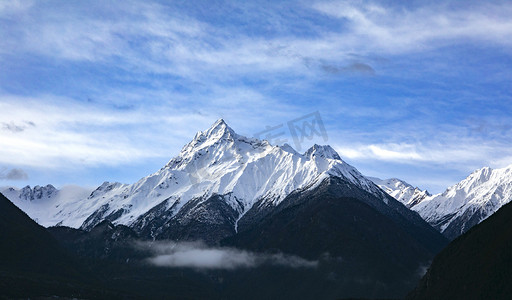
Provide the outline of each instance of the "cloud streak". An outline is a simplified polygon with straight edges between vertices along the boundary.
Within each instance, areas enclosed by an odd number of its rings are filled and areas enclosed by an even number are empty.
[[[197,102],[180,98],[168,99],[169,93],[149,92],[150,96],[163,101],[152,104],[138,105],[139,98],[133,99],[128,107],[117,99],[124,99],[133,96],[129,93],[104,94],[105,98],[114,100],[100,103],[77,101],[70,98],[47,95],[36,97],[24,97],[0,93],[0,111],[9,112],[9,122],[3,122],[4,130],[0,130],[0,163],[13,165],[46,168],[79,168],[83,166],[116,165],[152,158],[160,158],[169,159],[178,153],[182,146],[186,144],[197,131],[207,129],[219,116],[235,123],[245,123],[247,129],[259,123],[257,119],[263,115],[282,117],[284,111],[293,112],[294,108],[262,97],[259,93],[244,89],[238,90],[231,90],[231,94],[221,87],[211,90],[207,98],[210,104],[203,104],[206,96],[197,95]],[[265,113],[268,107],[283,108],[273,112]],[[37,124],[25,120],[37,120]],[[188,101],[183,106],[180,101]]]
[[[30,121],[24,121],[26,122],[15,124],[14,122],[6,123],[2,123],[3,129],[14,133],[21,132],[28,128],[29,127],[35,127],[35,123]]]
[[[195,242],[154,242],[150,243],[142,242],[136,244],[137,248],[150,251],[153,256],[145,260],[150,264],[161,267],[205,269],[218,269],[231,270],[241,268],[254,268],[263,265],[272,265],[293,268],[314,268],[318,266],[318,261],[310,261],[296,256],[281,254],[265,254],[257,253],[231,248],[208,247],[201,243]]]
[[[23,170],[19,168],[14,168],[9,170],[5,167],[0,173],[0,180],[27,180],[28,178],[28,174]]]
[[[453,44],[458,40],[488,42],[507,47],[512,45],[507,37],[512,35],[512,21],[508,17],[512,11],[512,5],[474,4],[471,10],[461,6],[435,5],[431,7],[384,7],[372,2],[349,1],[315,2],[310,9],[306,6],[296,10],[294,16],[274,14],[270,17],[280,25],[280,35],[268,37],[264,35],[249,36],[244,32],[222,24],[203,21],[187,16],[187,11],[178,12],[184,8],[168,6],[153,2],[145,3],[129,1],[116,6],[114,10],[104,12],[112,15],[108,20],[97,17],[91,9],[78,11],[78,7],[62,5],[67,14],[51,10],[43,4],[22,10],[35,18],[34,22],[26,24],[17,35],[5,35],[4,39],[9,47],[3,51],[24,51],[69,60],[101,62],[105,65],[120,59],[127,68],[135,68],[147,72],[169,73],[182,77],[198,79],[208,75],[207,71],[217,75],[230,76],[236,74],[282,72],[293,70],[303,75],[307,74],[307,68],[303,68],[304,59],[322,60],[347,66],[354,71],[370,71],[365,62],[350,65],[350,54],[363,54],[387,53],[394,54],[422,51]],[[299,36],[294,33],[295,18],[312,16],[315,12],[339,19],[342,25],[336,30],[323,24],[310,24],[314,29],[309,36]],[[82,22],[76,22],[76,15],[80,13]],[[45,12],[45,18],[41,18],[40,12]],[[99,8],[97,3],[91,8]],[[262,13],[257,9],[254,14]]]
[[[70,99],[48,98],[44,101],[40,99],[4,95],[0,95],[0,111],[9,111],[9,117],[13,121],[4,126],[4,130],[0,132],[0,162],[13,165],[58,168],[71,164],[75,167],[86,165],[115,165],[132,160],[136,160],[152,157],[169,157],[171,153],[167,152],[166,148],[182,135],[187,137],[193,133],[194,129],[190,128],[188,133],[181,132],[179,124],[185,120],[196,120],[205,125],[210,122],[210,118],[186,112],[179,117],[175,116],[170,118],[165,110],[159,109],[157,114],[150,106],[140,110],[119,110],[103,105],[97,106],[79,102]],[[174,127],[173,136],[165,139],[159,138],[159,131],[162,126]],[[24,123],[24,119],[38,120],[37,127]],[[27,130],[31,126],[35,130]],[[20,106],[20,101],[26,105]],[[143,143],[148,146],[142,148]],[[176,145],[176,151],[180,148]]]
[[[512,44],[506,37],[512,33],[512,21],[507,17],[512,11],[511,4],[474,3],[470,8],[446,3],[420,7],[385,7],[371,1],[332,1],[315,3],[313,7],[320,12],[328,16],[348,21],[347,43],[361,50],[365,49],[370,52],[386,52],[395,54],[412,51],[416,52],[452,44],[457,40],[474,41],[480,40],[508,47]]]
[[[198,131],[206,128],[221,116],[240,134],[250,135],[266,125],[278,124],[313,111],[320,111],[329,130],[330,143],[339,145],[340,155],[357,162],[366,161],[415,165],[448,163],[463,168],[508,162],[512,156],[506,149],[512,145],[507,136],[511,130],[505,126],[496,127],[491,120],[501,114],[501,123],[510,125],[510,92],[507,86],[512,76],[509,72],[512,28],[512,4],[505,1],[490,3],[482,1],[429,3],[354,1],[275,2],[218,2],[214,4],[197,2],[124,1],[115,5],[105,5],[105,1],[75,2],[10,1],[0,4],[0,63],[8,71],[0,74],[0,161],[3,165],[39,168],[88,168],[144,164],[150,159],[170,159]]]
[[[378,160],[392,162],[398,162],[406,164],[428,163],[443,164],[456,164],[463,167],[463,169],[472,168],[472,166],[467,166],[468,162],[474,163],[477,161],[482,164],[481,157],[493,157],[492,153],[499,152],[508,152],[508,147],[498,148],[473,143],[469,143],[463,146],[456,144],[451,146],[447,145],[421,144],[399,144],[389,143],[377,144],[363,145],[348,147],[341,147],[336,150],[344,157],[356,160]],[[483,163],[490,163],[492,160],[488,160]]]

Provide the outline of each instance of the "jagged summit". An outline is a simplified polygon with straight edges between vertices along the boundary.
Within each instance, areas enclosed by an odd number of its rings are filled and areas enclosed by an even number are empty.
[[[203,147],[217,142],[222,139],[233,139],[237,137],[236,133],[229,127],[223,119],[219,119],[207,130],[197,132],[193,140],[184,146],[181,152],[189,152],[194,149]]]
[[[319,145],[315,144],[305,152],[304,156],[310,157],[317,156],[324,158],[330,159],[341,160],[340,156],[338,154],[331,146],[327,145]]]
[[[396,178],[391,178],[383,180],[378,178],[372,177],[368,177],[383,190],[390,195],[405,205],[410,208],[432,195],[426,190],[421,190],[420,188],[412,186],[412,185],[400,179]]]
[[[304,154],[300,154],[289,145],[277,146],[270,145],[268,141],[245,137],[237,134],[223,119],[219,119],[207,130],[198,132],[192,141],[185,145],[179,154],[168,162],[163,168],[133,184],[126,184],[105,182],[90,194],[85,201],[78,201],[59,207],[48,208],[52,213],[51,220],[58,220],[63,225],[74,227],[91,228],[103,220],[108,220],[114,223],[144,228],[156,215],[165,214],[168,220],[178,218],[182,220],[189,218],[180,214],[198,214],[202,206],[214,197],[219,197],[219,205],[226,206],[223,210],[231,210],[230,222],[236,227],[236,223],[255,203],[267,207],[276,206],[288,195],[294,191],[314,188],[329,177],[337,177],[375,195],[387,203],[387,196],[378,187],[341,159],[334,149],[329,146],[314,145]],[[160,212],[154,213],[157,206]]]
[[[295,155],[300,155],[293,147],[288,144],[285,144],[281,146],[275,145],[272,146],[267,140],[260,140],[239,135],[221,118],[216,121],[208,130],[197,132],[193,140],[184,146],[180,152],[180,156],[186,156],[192,152],[196,152],[202,150],[207,149],[212,146],[218,147],[217,144],[224,143],[228,146],[235,147],[239,150],[242,150],[238,143],[243,143],[258,147],[269,148],[275,147]],[[302,155],[311,159],[314,156],[330,159],[342,160],[338,154],[331,146],[315,144]]]
[[[221,118],[216,121],[208,130],[202,132],[198,132],[198,136],[196,135],[200,140],[208,140],[217,141],[223,138],[237,138],[238,136],[231,127],[229,127],[225,121]]]
[[[489,167],[485,167],[478,169],[474,171],[466,178],[460,182],[453,186],[447,189],[442,195],[449,197],[454,196],[459,193],[459,199],[462,193],[467,194],[471,192],[471,190],[485,182],[489,181],[494,174],[496,178],[498,173],[504,173],[500,171],[505,171],[505,174],[508,169],[512,169],[512,165],[507,168],[495,170],[498,171],[493,173],[493,169]],[[500,180],[499,178],[496,180]]]
[[[29,185],[21,189],[9,187],[0,191],[17,206],[28,214],[35,221],[44,226],[52,226],[62,221],[63,217],[57,214],[58,210],[69,210],[72,206],[76,206],[75,201],[87,201],[87,197],[91,194],[91,190],[87,188],[71,185],[64,186],[59,189],[50,184],[43,186],[36,185],[31,189]]]
[[[280,147],[281,149],[287,152],[298,155],[299,154],[293,147],[286,143],[285,143],[281,146]]]
[[[6,193],[16,193],[19,199],[27,201],[31,201],[51,198],[57,194],[57,189],[53,185],[49,184],[45,186],[41,186],[37,185],[32,188],[28,185],[22,188],[19,192],[12,188]]]
[[[423,218],[447,237],[453,239],[465,232],[491,215],[504,205],[512,200],[512,164],[504,168],[496,169],[485,167],[473,171],[468,177],[448,188],[444,192],[433,195],[414,187],[399,179],[394,178],[383,180],[376,178],[370,178],[386,192],[413,210],[419,213]]]
[[[454,238],[470,229],[473,226],[479,223],[495,212],[504,205],[512,200],[512,164],[504,168],[498,169],[487,167],[476,170],[463,180],[447,189],[443,193],[430,196],[411,208],[416,211],[426,220],[449,238]]]
[[[193,140],[184,146],[178,156],[174,157],[167,163],[166,168],[178,168],[209,153],[211,155],[214,151],[218,155],[222,155],[222,152],[229,152],[240,158],[247,150],[247,146],[251,146],[253,148],[259,148],[269,150],[271,147],[267,141],[263,141],[238,135],[223,119],[219,119],[207,130],[197,132]]]
[[[210,133],[219,130],[227,130],[231,132],[234,132],[227,124],[222,117],[214,123],[213,122],[212,126],[206,131]]]

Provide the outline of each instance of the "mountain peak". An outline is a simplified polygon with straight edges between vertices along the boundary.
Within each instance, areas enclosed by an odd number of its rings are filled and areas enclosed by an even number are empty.
[[[321,145],[315,144],[305,152],[304,156],[310,157],[314,156],[318,156],[323,158],[341,160],[340,156],[338,154],[331,146],[327,145]]]
[[[408,183],[403,180],[396,178],[391,178],[383,180],[375,177],[367,177],[371,180],[376,184],[384,191],[388,194],[396,199],[408,207],[411,208],[422,201],[431,196],[427,190],[423,190]]]
[[[284,143],[280,148],[285,151],[293,154],[299,155],[299,153],[291,146],[287,143]]]
[[[227,126],[227,124],[223,118],[219,118],[211,127],[222,126]]]
[[[181,154],[189,153],[195,149],[203,148],[203,146],[211,145],[223,139],[231,140],[235,139],[239,137],[227,124],[221,117],[208,129],[204,131],[197,132],[193,140],[184,146],[181,151]]]
[[[451,239],[455,238],[488,217],[512,199],[512,169],[507,167],[498,169],[493,169],[489,167],[483,167],[472,172],[468,177],[446,189],[442,194],[436,194],[417,204],[412,209],[417,211],[427,221],[446,236]]]
[[[37,185],[32,188],[28,185],[21,189],[20,193],[19,198],[22,199],[30,201],[46,198],[50,198],[58,191],[53,185],[49,184],[45,186],[41,186]]]
[[[488,180],[490,175],[493,171],[493,169],[487,166],[477,170],[474,173],[475,175],[478,174],[479,178],[483,180]]]
[[[153,219],[152,209],[158,207],[160,212],[174,218],[179,213],[181,217],[187,211],[198,205],[197,201],[203,201],[216,196],[222,207],[229,207],[232,221],[240,218],[256,203],[262,207],[276,206],[292,192],[313,189],[330,177],[340,178],[374,195],[386,202],[387,198],[381,190],[362,175],[353,167],[341,160],[335,150],[329,146],[314,145],[304,155],[298,154],[290,145],[271,146],[268,142],[236,134],[223,119],[219,119],[207,130],[198,132],[193,140],[188,144],[160,170],[143,178],[133,184],[125,184],[105,182],[92,192],[78,209],[69,206],[75,215],[71,221],[65,221],[64,225],[81,223],[82,228],[88,229],[104,219],[108,219],[115,224],[134,224],[140,221],[141,226],[147,226],[139,218]],[[51,219],[56,221],[55,215],[69,220],[70,212],[56,207]],[[210,210],[203,207],[202,211]]]
[[[234,136],[235,134],[234,130],[229,127],[225,121],[221,118],[220,118],[205,132],[202,133],[209,139],[210,138],[220,138],[226,135],[229,135]]]

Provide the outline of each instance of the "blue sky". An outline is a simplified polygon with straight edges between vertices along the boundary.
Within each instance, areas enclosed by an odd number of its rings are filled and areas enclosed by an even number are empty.
[[[205,130],[221,116],[238,133],[250,136],[265,129],[319,111],[329,140],[318,137],[304,140],[303,150],[316,142],[333,146],[345,160],[367,175],[384,178],[397,177],[433,192],[439,192],[464,178],[475,169],[485,166],[497,168],[512,164],[512,1],[161,1],[0,1],[0,185],[76,184],[94,187],[105,181],[133,182],[159,169],[171,158],[200,130]]]

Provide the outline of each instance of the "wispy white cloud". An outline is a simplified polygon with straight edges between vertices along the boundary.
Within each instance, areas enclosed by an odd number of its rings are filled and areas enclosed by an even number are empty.
[[[11,169],[3,168],[0,172],[0,180],[27,180],[28,178],[28,174],[23,170],[19,168],[15,168]]]
[[[350,146],[335,147],[339,154],[350,161],[357,162],[384,162],[397,163],[403,165],[412,165],[428,167],[430,168],[440,166],[452,170],[458,170],[462,172],[468,172],[484,166],[501,167],[512,164],[512,156],[510,156],[510,143],[487,142],[480,140],[468,140],[460,139],[454,136],[452,142],[434,140],[427,142],[420,142],[412,144],[403,143],[358,144]],[[392,176],[391,173],[386,176]]]
[[[256,92],[246,89],[227,91],[221,88],[214,88],[209,95],[196,95],[196,100],[175,99],[166,92],[159,93],[154,91],[146,96],[156,100],[154,104],[138,105],[124,109],[118,107],[124,102],[116,101],[100,103],[77,101],[73,99],[47,95],[36,97],[23,97],[5,94],[0,94],[0,111],[5,112],[0,117],[3,125],[0,129],[0,164],[50,168],[77,168],[104,165],[111,166],[142,161],[149,158],[171,158],[179,152],[180,148],[190,140],[197,131],[207,129],[218,117],[223,117],[234,126],[238,123],[237,131],[252,136],[254,128],[260,129],[269,124],[261,124],[262,118],[283,119],[285,113],[293,112],[294,108],[276,102],[272,99],[263,97]],[[106,99],[131,97],[129,93],[117,93],[113,95],[105,95]],[[274,113],[267,112],[270,106],[276,109]]]
[[[85,70],[83,77],[73,78],[73,87],[49,84],[52,88],[43,87],[45,78],[17,77],[34,82],[19,82],[24,97],[9,94],[8,75],[0,79],[0,164],[48,167],[115,165],[144,160],[150,157],[171,157],[199,130],[206,129],[217,117],[224,117],[238,132],[248,135],[316,110],[322,111],[332,145],[348,139],[350,143],[338,148],[342,156],[355,161],[375,161],[414,164],[452,164],[459,169],[508,161],[509,129],[491,121],[482,122],[480,114],[466,124],[445,125],[456,121],[438,119],[439,111],[451,109],[458,100],[434,99],[433,91],[394,82],[397,77],[407,78],[414,72],[396,65],[384,67],[386,59],[411,58],[428,51],[469,44],[496,48],[510,54],[512,30],[512,4],[477,2],[467,5],[457,2],[424,5],[402,4],[385,5],[374,1],[326,1],[260,5],[256,3],[229,3],[217,6],[203,5],[192,10],[184,4],[130,1],[109,5],[100,0],[87,3],[8,1],[0,3],[0,42],[0,64],[10,66],[19,73],[47,68],[51,69],[50,76],[59,75],[62,66],[75,70]],[[329,99],[333,85],[325,86],[325,77],[355,77],[364,75],[389,76],[383,84],[396,85],[390,93],[410,93],[413,88],[429,105],[398,100],[399,105],[388,106],[365,102],[366,93],[373,85],[361,88],[347,99],[344,88]],[[417,72],[436,73],[436,64],[449,65],[440,52],[435,62],[428,61]],[[92,102],[76,102],[77,94],[90,97]],[[32,84],[43,92],[25,89]],[[432,75],[427,81],[443,81]],[[509,124],[511,119],[502,119],[499,124]],[[468,93],[464,99],[480,96]],[[500,73],[490,76],[508,78]],[[109,75],[96,80],[103,72]]]
[[[194,129],[188,128],[186,133],[179,129],[189,122],[196,122],[205,126],[210,122],[211,118],[188,112],[167,110],[161,107],[155,108],[150,107],[137,110],[120,110],[104,105],[94,105],[69,99],[46,96],[38,98],[31,98],[1,95],[0,111],[4,112],[1,117],[13,124],[28,122],[38,124],[18,131],[0,130],[0,163],[24,166],[43,167],[78,167],[86,165],[113,165],[153,157],[170,157],[169,148],[179,149],[176,142],[185,135],[190,136]],[[161,127],[172,127],[171,136],[162,137]]]
[[[383,178],[396,177],[434,193],[442,192],[448,187],[459,182],[475,170],[487,166],[494,168],[502,168],[512,164],[512,158],[510,149],[511,145],[508,141],[503,142],[489,141],[478,139],[470,140],[458,137],[454,135],[451,141],[434,140],[414,143],[390,143],[368,144],[357,143],[334,147],[343,159],[356,166],[365,175]]]
[[[512,22],[508,16],[512,13],[512,4],[476,3],[467,6],[459,4],[442,3],[419,7],[385,7],[374,2],[364,1],[333,1],[315,3],[313,7],[324,14],[347,21],[348,31],[340,35],[348,38],[338,42],[351,45],[354,49],[372,52],[402,53],[412,51],[419,51],[448,45],[464,39],[464,42],[471,41],[485,41],[508,47],[512,46],[512,42],[506,37],[512,35]]]
[[[3,15],[7,15],[15,13],[19,13],[24,11],[30,8],[34,3],[34,1],[28,0],[13,0],[11,1],[4,1],[0,2],[0,14]]]
[[[9,48],[2,51],[23,51],[42,54],[61,59],[108,62],[112,61],[122,67],[144,71],[175,74],[181,77],[200,78],[213,74],[227,76],[259,72],[266,73],[295,71],[299,75],[308,74],[311,70],[306,66],[314,66],[317,71],[321,71],[325,61],[345,65],[354,65],[353,53],[364,55],[381,53],[394,54],[442,47],[460,41],[484,41],[508,47],[512,46],[508,38],[512,33],[512,21],[508,17],[512,12],[512,5],[505,4],[499,5],[480,3],[474,5],[469,9],[460,5],[442,5],[414,8],[386,7],[370,2],[343,1],[314,3],[308,13],[318,12],[341,20],[338,27],[313,26],[315,34],[308,36],[297,36],[293,30],[294,23],[289,23],[285,16],[276,14],[272,16],[282,28],[279,36],[250,36],[246,33],[196,19],[163,4],[128,1],[106,10],[103,14],[110,14],[109,18],[98,17],[87,9],[63,5],[60,10],[50,10],[42,5],[40,12],[34,7],[30,17],[15,30],[20,34],[12,35],[5,33],[3,39]]]
[[[281,253],[271,254],[256,253],[239,249],[223,247],[208,247],[201,243],[197,242],[180,242],[182,243],[161,241],[159,242],[146,243],[140,242],[135,246],[140,249],[149,250],[154,255],[146,260],[154,266],[167,267],[205,269],[225,269],[229,270],[241,268],[252,268],[264,265],[276,265],[293,268],[312,268],[317,267],[319,261],[310,261],[297,256],[287,255]]]
[[[427,162],[436,163],[459,162],[466,162],[469,160],[479,159],[482,154],[482,148],[475,152],[475,149],[462,149],[454,145],[448,149],[444,148],[448,145],[436,145],[439,147],[434,147],[434,145],[408,144],[373,144],[350,147],[341,147],[336,149],[341,155],[350,159],[367,159],[389,161],[393,162],[410,163]]]

